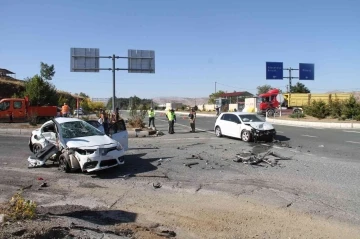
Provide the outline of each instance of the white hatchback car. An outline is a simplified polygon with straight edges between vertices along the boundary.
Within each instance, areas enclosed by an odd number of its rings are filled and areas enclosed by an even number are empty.
[[[125,153],[128,148],[128,135],[124,120],[120,120],[110,126],[110,137],[105,134],[100,130],[88,123],[80,119],[59,117],[45,123],[40,128],[33,131],[29,141],[30,150],[35,154],[39,153],[49,145],[54,144],[57,148],[58,154],[52,155],[52,159],[59,162],[59,169],[65,172],[69,172],[72,170],[80,169],[84,172],[92,172],[124,164],[124,157]],[[44,165],[47,158],[41,160],[29,157],[29,161],[39,166]]]
[[[257,141],[263,139],[266,141],[273,141],[273,137],[276,135],[276,131],[274,127],[270,123],[266,122],[256,114],[252,113],[238,112],[225,112],[220,114],[215,123],[214,129],[216,136],[220,137],[224,135],[226,136],[243,139],[241,140],[248,142],[252,140]]]

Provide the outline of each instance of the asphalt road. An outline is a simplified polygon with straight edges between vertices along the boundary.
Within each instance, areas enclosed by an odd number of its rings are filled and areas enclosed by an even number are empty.
[[[315,155],[320,157],[335,158],[338,160],[352,160],[360,162],[359,154],[360,146],[360,130],[323,129],[319,128],[292,127],[290,126],[274,125],[277,131],[276,139],[289,143],[292,148],[301,151],[310,155]],[[196,128],[200,131],[205,131],[211,134],[214,134],[214,129],[215,118],[198,116],[196,122]],[[185,116],[177,114],[177,122],[175,126],[175,132],[177,127],[188,127],[190,130],[190,125],[188,120],[183,118]],[[166,116],[161,116],[158,112],[155,124],[160,121],[166,121]],[[123,117],[127,117],[127,112],[122,112]],[[148,122],[148,118],[146,118],[146,122]],[[167,134],[167,131],[163,132]]]

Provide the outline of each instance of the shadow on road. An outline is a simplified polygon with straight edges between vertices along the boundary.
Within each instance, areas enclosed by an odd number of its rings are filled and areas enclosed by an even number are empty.
[[[145,173],[157,170],[158,167],[152,164],[152,163],[157,161],[161,158],[143,158],[146,154],[147,153],[143,153],[139,154],[125,155],[125,164],[118,167],[116,167],[94,173],[92,173],[92,178],[107,179],[111,179],[122,178],[126,175],[129,177],[136,177],[137,174]],[[174,158],[172,157],[162,157],[161,160],[167,159]]]
[[[44,207],[37,210],[39,214],[51,215],[62,216],[79,219],[90,222],[95,224],[104,226],[115,225],[120,223],[124,223],[135,222],[137,215],[138,214],[130,212],[119,210],[92,210],[86,207],[77,205],[61,205],[57,206]]]
[[[282,135],[277,135],[273,138],[276,140],[283,141],[288,141],[291,139],[287,137]]]

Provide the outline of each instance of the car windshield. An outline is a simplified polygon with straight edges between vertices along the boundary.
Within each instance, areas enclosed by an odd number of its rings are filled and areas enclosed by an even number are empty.
[[[245,122],[264,122],[264,120],[263,120],[259,117],[256,115],[248,114],[250,115],[239,115],[242,121]]]
[[[104,135],[102,132],[86,122],[82,121],[74,121],[70,122],[60,123],[61,130],[61,134],[63,138],[73,138],[84,137],[93,136]]]

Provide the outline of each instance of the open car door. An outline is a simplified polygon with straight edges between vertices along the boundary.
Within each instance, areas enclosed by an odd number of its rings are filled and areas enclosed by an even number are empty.
[[[110,125],[109,130],[109,136],[113,139],[119,142],[123,147],[126,152],[128,149],[128,133],[126,129],[126,125],[124,120],[122,119],[120,119],[120,120]]]

